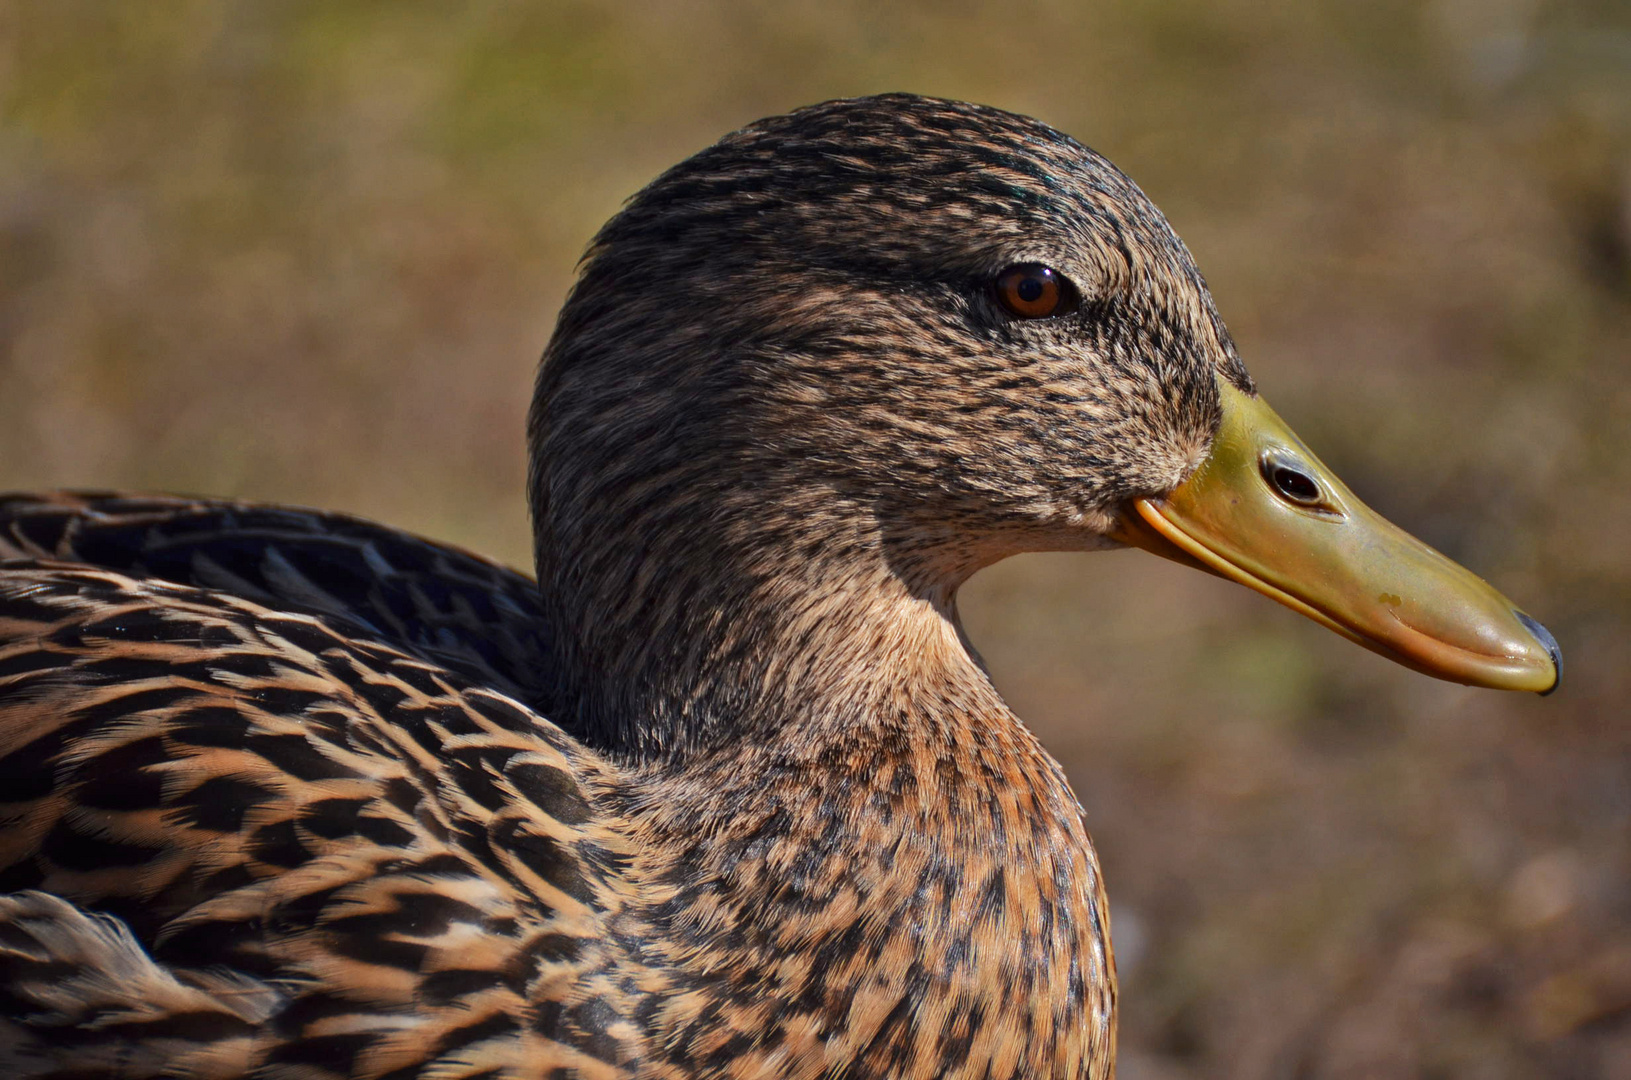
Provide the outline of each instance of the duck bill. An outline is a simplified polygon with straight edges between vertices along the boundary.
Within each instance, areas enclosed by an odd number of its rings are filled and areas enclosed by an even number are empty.
[[[1473,686],[1550,693],[1560,681],[1561,657],[1553,637],[1479,577],[1398,528],[1361,503],[1262,400],[1223,383],[1223,421],[1208,457],[1185,482],[1164,498],[1135,499],[1123,515],[1121,540],[1246,585],[1372,650],[1423,673]]]

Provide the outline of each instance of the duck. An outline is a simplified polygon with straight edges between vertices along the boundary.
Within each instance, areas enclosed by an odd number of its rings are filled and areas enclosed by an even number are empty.
[[[1104,881],[1082,812],[1061,767],[1001,699],[958,620],[957,588],[978,570],[1017,552],[1138,547],[1246,585],[1402,665],[1468,685],[1545,694],[1558,684],[1562,659],[1552,635],[1488,584],[1368,510],[1263,402],[1189,252],[1145,193],[1104,158],[1041,122],[987,106],[895,93],[827,102],[751,124],[658,176],[593,238],[540,366],[527,426],[535,579],[460,550],[342,514],[227,500],[94,492],[8,495],[0,506],[0,1071],[11,1077],[381,1080],[572,1078],[1109,1078],[1114,1072],[1118,994]]]

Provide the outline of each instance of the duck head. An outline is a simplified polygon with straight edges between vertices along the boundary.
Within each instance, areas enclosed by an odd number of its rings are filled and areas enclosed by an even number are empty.
[[[1426,673],[1474,685],[1548,692],[1559,679],[1558,649],[1546,631],[1480,579],[1384,521],[1356,499],[1259,397],[1189,253],[1148,198],[1107,160],[1037,121],[988,108],[899,94],[822,104],[751,125],[667,172],[633,198],[594,240],[544,359],[531,418],[532,490],[540,582],[564,648],[562,699],[581,712],[742,713],[750,683],[877,656],[909,609],[924,608],[955,625],[954,591],[974,570],[1015,552],[1136,545],[1241,582],[1374,650]],[[662,641],[664,674],[617,643]],[[816,660],[823,634],[858,640],[853,650]]]

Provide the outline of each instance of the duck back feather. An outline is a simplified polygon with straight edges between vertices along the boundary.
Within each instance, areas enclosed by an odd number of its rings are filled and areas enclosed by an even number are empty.
[[[0,980],[6,1005],[0,1033],[7,1076],[267,1076],[338,1077],[521,1075],[528,1059],[610,1076],[607,987],[585,996],[592,968],[612,966],[605,919],[619,906],[616,875],[625,858],[587,790],[601,763],[524,705],[409,651],[346,634],[317,616],[278,610],[218,591],[61,563],[11,561],[0,581],[0,894]],[[529,999],[551,983],[570,987],[546,1032],[522,1023]]]

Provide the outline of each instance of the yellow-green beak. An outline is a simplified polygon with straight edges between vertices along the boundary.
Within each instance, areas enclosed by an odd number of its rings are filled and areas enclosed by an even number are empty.
[[[1484,581],[1367,508],[1307,448],[1265,402],[1222,383],[1223,422],[1208,457],[1186,481],[1164,499],[1136,499],[1124,516],[1120,540],[1239,582],[1404,665],[1440,678],[1481,687],[1550,693],[1559,683],[1562,656],[1552,635]]]

